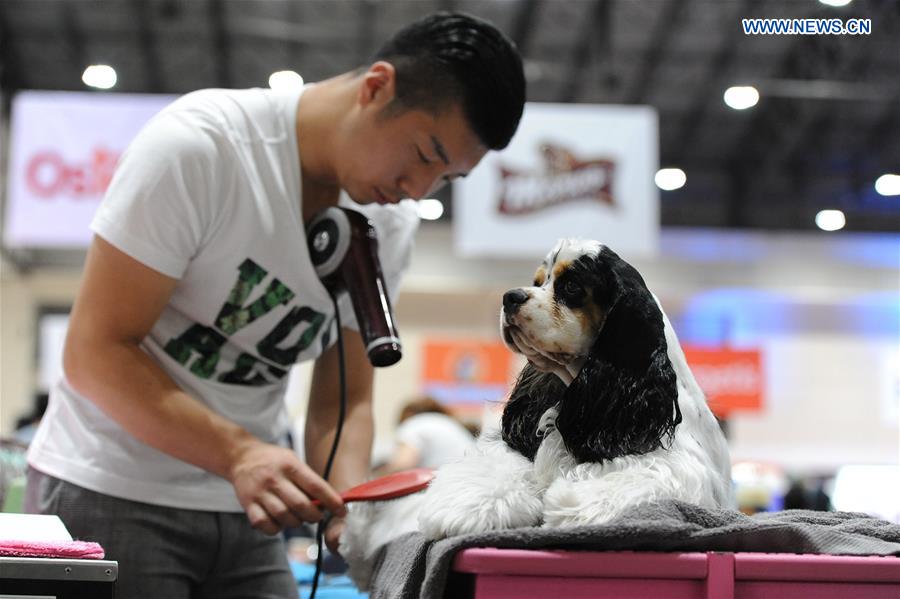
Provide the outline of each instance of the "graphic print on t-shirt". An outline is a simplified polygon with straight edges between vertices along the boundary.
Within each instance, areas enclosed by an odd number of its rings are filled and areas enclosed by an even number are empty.
[[[195,323],[165,344],[165,352],[198,377],[230,384],[257,386],[274,383],[286,375],[289,367],[296,361],[298,355],[313,343],[326,321],[326,315],[306,306],[295,306],[268,332],[255,344],[259,357],[242,351],[232,364],[222,364],[222,349],[229,337],[280,305],[287,305],[296,294],[275,277],[261,296],[245,305],[253,290],[265,280],[269,272],[247,257],[238,268],[238,277],[214,322],[214,328]],[[286,346],[281,345],[302,324],[307,325],[294,343]],[[330,322],[322,338],[322,348],[328,347]]]

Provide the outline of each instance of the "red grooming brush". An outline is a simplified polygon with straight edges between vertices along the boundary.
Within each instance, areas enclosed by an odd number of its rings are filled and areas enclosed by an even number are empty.
[[[346,503],[360,501],[377,501],[393,499],[414,493],[426,488],[434,476],[434,470],[430,468],[417,468],[391,474],[371,480],[351,488],[341,493],[342,500]],[[320,501],[313,498],[312,503],[318,506]]]

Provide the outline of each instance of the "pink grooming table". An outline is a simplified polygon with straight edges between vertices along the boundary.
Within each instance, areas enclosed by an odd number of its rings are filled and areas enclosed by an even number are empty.
[[[818,555],[751,553],[675,553],[552,551],[484,548],[471,548],[460,552],[455,558],[450,577],[447,596],[480,599],[526,599],[535,598],[574,599],[814,599],[900,599],[900,557],[866,557]]]

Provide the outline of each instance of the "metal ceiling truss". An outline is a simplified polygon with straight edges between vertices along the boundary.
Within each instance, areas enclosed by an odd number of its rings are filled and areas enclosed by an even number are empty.
[[[799,101],[775,97],[766,97],[760,106],[754,109],[756,113],[747,125],[743,134],[736,145],[741,151],[733,155],[729,165],[734,192],[728,225],[736,228],[758,223],[748,223],[748,210],[756,206],[767,193],[774,172],[781,164],[782,157],[779,148],[786,146],[793,147],[793,139],[799,123],[805,123],[804,111],[806,107]],[[815,79],[823,69],[830,70],[826,63],[832,61],[830,52],[823,52],[821,48],[831,42],[818,36],[797,36],[797,41],[793,44],[777,72],[776,79]],[[780,214],[774,214],[764,223],[768,226],[779,226],[784,222]]]
[[[662,61],[664,53],[686,15],[687,0],[674,0],[665,7],[662,15],[658,19],[656,27],[651,35],[652,45],[644,54],[639,72],[636,77],[634,85],[626,100],[626,104],[644,104],[655,78],[656,73]]]
[[[374,45],[378,42],[374,39],[375,21],[377,18],[377,12],[374,0],[364,0],[360,5],[359,12],[355,54],[357,64],[363,65],[371,58],[371,54],[375,51]]]
[[[735,35],[727,35],[716,50],[710,66],[702,83],[697,86],[691,104],[692,108],[686,117],[682,119],[677,134],[671,137],[671,142],[662,148],[662,155],[679,157],[691,151],[713,104],[718,105],[721,101],[721,95],[724,90],[726,77],[730,76],[730,70],[733,66],[740,42],[745,36]],[[736,14],[755,18],[760,0],[743,0],[743,4]]]
[[[528,47],[534,27],[535,16],[538,6],[538,0],[521,0],[510,31],[510,37],[514,42],[519,50],[523,58],[528,54]]]
[[[151,25],[153,21],[153,13],[149,0],[131,0],[134,12],[138,34],[138,43],[146,74],[147,88],[152,91],[160,91],[166,88],[157,48],[155,31]]]
[[[531,98],[540,101],[655,103],[660,83],[677,79],[686,68],[701,78],[686,91],[688,105],[659,100],[657,108],[662,110],[660,152],[662,163],[676,163],[696,175],[693,186],[667,194],[663,210],[669,223],[733,227],[805,228],[812,225],[806,212],[827,203],[822,187],[855,211],[854,222],[869,230],[900,229],[900,207],[873,194],[872,180],[883,172],[897,172],[900,155],[900,79],[876,70],[897,69],[899,53],[900,0],[859,0],[842,16],[871,18],[872,34],[859,36],[801,35],[788,39],[750,39],[737,30],[741,18],[772,17],[777,0],[734,0],[706,16],[718,27],[735,29],[700,40],[682,40],[679,35],[704,0],[675,0],[645,3],[654,20],[624,24],[613,20],[616,0],[580,0],[558,7],[565,0],[518,0],[509,4],[508,32],[530,66],[543,67],[542,85],[533,87]],[[271,64],[286,57],[303,66],[315,49],[315,67],[325,73],[346,68],[348,62],[366,63],[376,46],[383,5],[377,0],[307,3],[291,0],[274,4],[248,0],[240,5],[227,0],[128,0],[117,18],[93,18],[104,4],[91,0],[0,0],[0,77],[4,113],[8,115],[10,92],[31,88],[80,90],[82,69],[96,58],[90,54],[106,43],[124,53],[123,64],[143,67],[144,81],[129,87],[150,92],[186,92],[198,85],[190,68],[171,69],[174,61],[207,60],[214,73],[201,83],[233,88],[243,81],[235,61],[243,52],[260,50],[260,64]],[[722,91],[746,73],[741,67],[757,60],[768,61],[751,70],[773,74],[771,79],[757,80],[763,100],[752,110],[725,124],[736,127],[734,142],[710,129],[723,125]],[[44,45],[67,54],[58,69],[32,75],[29,52]],[[441,10],[477,10],[477,2],[429,0],[427,7]],[[637,60],[615,62],[614,43],[633,42]],[[389,14],[410,18],[421,13],[423,4],[410,0]],[[347,14],[348,3],[351,28],[322,26],[319,18]],[[678,62],[668,53],[683,41],[695,56]],[[802,12],[819,19],[836,15],[831,9],[812,5]],[[448,188],[440,192],[447,218],[453,212]],[[173,38],[192,50],[186,54],[162,42]],[[562,15],[560,23],[542,23],[543,12]],[[614,93],[615,66],[627,87]],[[564,34],[545,41],[542,28]],[[204,35],[195,35],[192,27],[202,27]],[[169,20],[182,19],[172,30]],[[311,79],[320,74],[309,66]]]
[[[214,54],[216,79],[218,86],[225,88],[233,87],[230,73],[231,53],[224,4],[223,0],[207,0],[207,15],[212,25],[212,53]]]
[[[568,71],[558,101],[564,103],[570,103],[577,102],[581,98],[585,80],[588,76],[588,66],[590,62],[592,48],[596,46],[600,65],[610,59],[612,43],[611,22],[611,14],[612,0],[595,0],[589,10],[588,17],[582,21]]]
[[[772,190],[774,178],[780,173],[788,172],[793,194],[797,196],[805,194],[813,178],[829,168],[822,141],[831,127],[836,126],[839,112],[831,103],[841,101],[832,99],[805,99],[767,97],[765,87],[760,91],[765,100],[759,116],[748,128],[742,147],[750,150],[744,157],[754,175],[747,178],[748,187],[744,189],[745,196],[751,202]],[[783,79],[807,81],[829,81],[843,83],[859,82],[872,55],[872,49],[892,35],[887,12],[897,4],[882,2],[879,9],[871,13],[873,22],[880,24],[869,36],[799,36],[780,75]]]
[[[73,3],[69,2],[62,2],[60,6],[62,13],[60,18],[63,25],[63,33],[67,42],[70,47],[69,62],[72,68],[67,78],[67,88],[77,89],[78,81],[77,77],[80,76],[86,65],[91,64],[86,54],[85,38],[79,16]]]
[[[3,117],[9,115],[9,106],[11,99],[11,92],[17,91],[23,87],[23,81],[20,69],[20,61],[17,55],[12,38],[12,33],[4,20],[0,18],[0,88],[4,93],[0,94],[0,99],[3,104],[1,108]]]

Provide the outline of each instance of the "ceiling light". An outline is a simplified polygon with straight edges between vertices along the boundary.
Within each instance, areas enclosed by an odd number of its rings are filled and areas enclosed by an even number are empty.
[[[419,217],[425,220],[437,220],[443,215],[444,207],[441,201],[436,199],[423,199],[417,202],[417,209]]]
[[[819,0],[820,3],[830,6],[836,7],[840,7],[848,5],[852,0]]]
[[[726,104],[733,109],[738,110],[743,110],[756,105],[759,100],[759,92],[755,87],[749,86],[734,86],[727,89],[724,93],[723,98]]]
[[[846,222],[845,216],[843,212],[839,210],[822,210],[816,214],[815,220],[816,224],[820,229],[826,231],[836,231],[841,229],[845,226]]]
[[[303,78],[296,72],[292,70],[283,70],[272,73],[269,78],[268,81],[270,88],[277,90],[284,90],[297,89],[303,85]]]
[[[656,184],[660,189],[668,191],[681,188],[686,182],[686,175],[684,171],[678,168],[664,168],[657,171],[654,179]]]
[[[102,89],[110,89],[117,83],[117,75],[115,69],[107,65],[90,65],[83,71],[82,80],[87,86]]]
[[[894,174],[884,174],[877,179],[875,183],[875,189],[881,196],[895,196],[900,195],[900,175]]]

